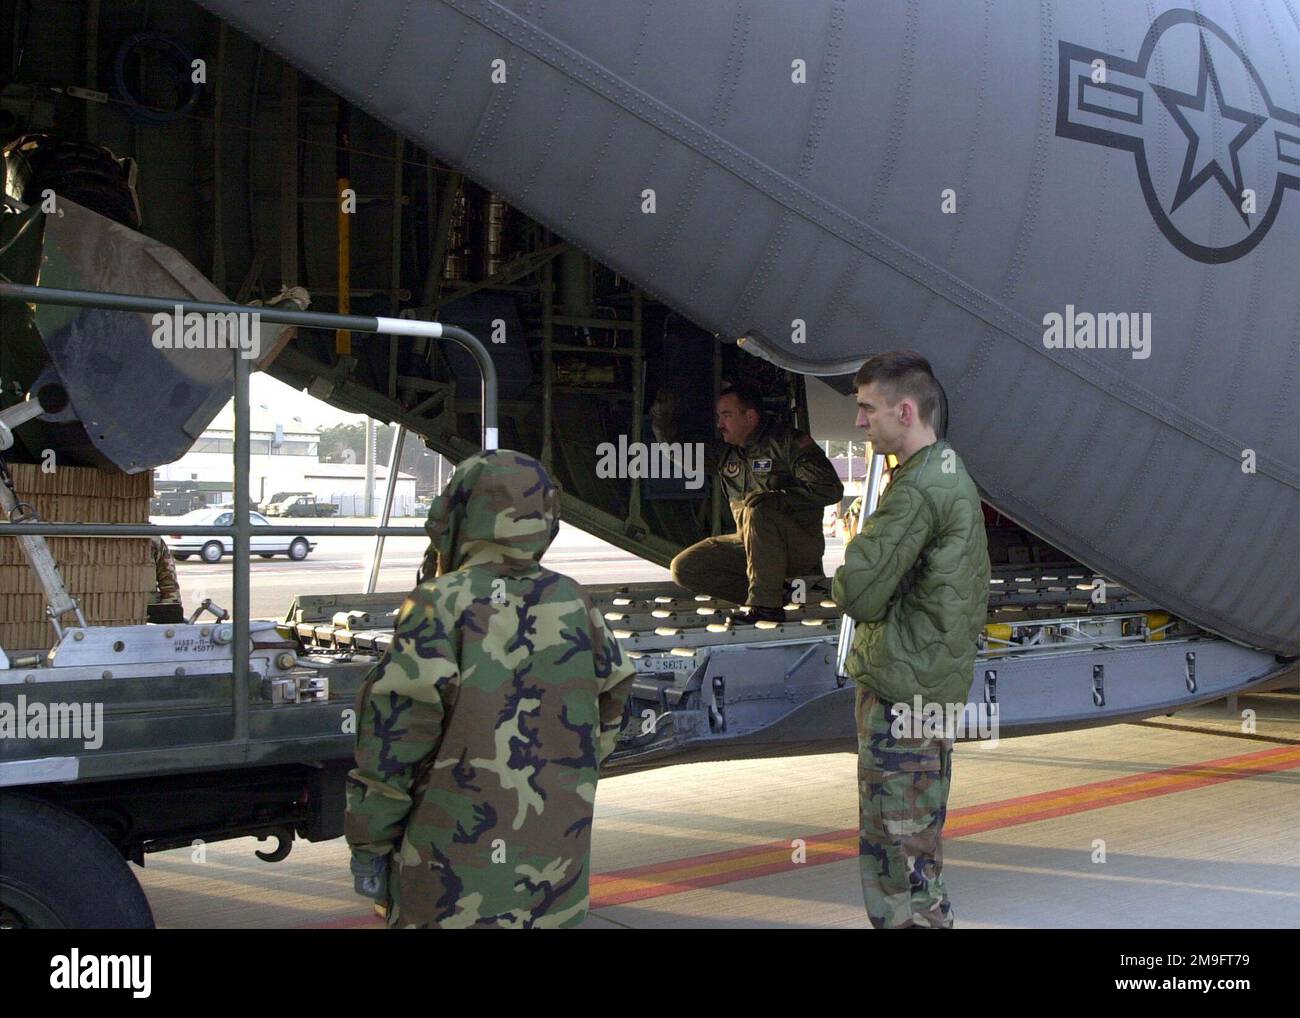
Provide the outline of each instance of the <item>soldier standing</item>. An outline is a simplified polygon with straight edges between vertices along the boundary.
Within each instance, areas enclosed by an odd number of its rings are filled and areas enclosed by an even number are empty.
[[[705,471],[718,473],[737,526],[736,533],[705,539],[681,551],[670,564],[674,581],[692,592],[718,597],[747,607],[749,621],[784,621],[785,580],[797,576],[821,575],[825,541],[822,525],[823,508],[843,498],[843,486],[830,462],[811,437],[763,413],[757,392],[740,384],[723,391],[716,404],[717,426],[724,444],[719,448],[706,446]],[[658,441],[670,444],[676,438],[675,395],[662,387],[651,411],[652,428]]]
[[[357,891],[386,906],[389,927],[513,928],[573,926],[588,912],[589,844],[599,768],[615,746],[634,672],[590,599],[575,581],[542,567],[539,560],[558,532],[560,492],[537,459],[500,449],[468,458],[430,508],[424,577],[399,611],[392,646],[366,679],[359,696],[355,769],[349,774],[345,828]]]
[[[833,578],[833,600],[857,623],[846,669],[857,685],[855,706],[859,745],[860,871],[866,909],[875,928],[952,928],[952,909],[942,878],[942,833],[951,781],[952,738],[914,738],[911,729],[895,730],[896,703],[912,708],[917,695],[947,718],[947,704],[965,705],[973,677],[976,640],[986,622],[990,568],[980,497],[953,447],[935,435],[946,428],[946,404],[927,360],[912,351],[895,351],[870,357],[856,374],[858,426],[864,428],[876,454],[895,454],[900,462],[875,512],[862,521],[859,533],[846,546],[844,563]]]

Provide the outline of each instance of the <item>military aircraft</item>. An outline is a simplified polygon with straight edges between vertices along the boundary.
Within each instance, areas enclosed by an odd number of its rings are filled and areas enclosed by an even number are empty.
[[[706,437],[714,395],[726,380],[757,381],[774,408],[821,439],[852,437],[851,374],[868,354],[905,346],[928,356],[949,395],[949,433],[987,502],[997,595],[972,696],[1000,702],[1026,729],[1103,722],[1200,700],[1259,682],[1300,653],[1300,388],[1295,278],[1300,252],[1300,79],[1295,12],[1288,4],[1117,5],[1009,0],[990,5],[813,2],[509,3],[450,0],[413,5],[305,0],[292,6],[201,0],[204,9],[121,42],[116,86],[102,108],[63,89],[58,100],[97,116],[97,141],[117,150],[136,134],[141,231],[171,243],[236,301],[296,284],[312,293],[313,308],[453,321],[488,341],[501,382],[501,445],[539,454],[563,485],[565,519],[661,565],[683,546],[729,524],[721,497],[671,479],[599,476],[601,442],[650,440],[647,412],[658,391],[672,388]],[[266,370],[345,409],[397,422],[455,460],[479,447],[479,377],[469,356],[436,344],[302,330],[278,342]],[[717,706],[701,646],[721,662],[724,642],[695,640],[681,592],[652,591],[624,631],[652,677],[644,697],[659,708]],[[182,378],[160,358],[121,383],[177,394],[155,419],[155,447],[130,464],[91,426],[72,445],[133,470],[178,455],[230,389],[220,378]],[[748,734],[790,717],[788,686],[817,662],[816,697],[838,691],[832,670],[800,648],[771,681],[776,712]],[[202,141],[201,205],[194,213],[144,160],[174,167]],[[835,611],[811,606],[806,638],[834,629]],[[614,615],[639,595],[613,589],[603,592]]]
[[[847,0],[420,0],[165,0],[68,5],[0,0],[0,23],[13,32],[0,82],[5,189],[0,234],[0,447],[6,459],[147,470],[180,457],[231,396],[236,359],[227,351],[159,346],[149,313],[37,300],[20,285],[260,307],[349,313],[348,320],[286,318],[257,330],[256,366],[341,408],[394,423],[456,461],[488,439],[479,362],[433,335],[431,320],[467,329],[485,344],[499,382],[499,444],[539,455],[563,486],[565,519],[655,563],[730,523],[718,486],[599,468],[603,451],[651,441],[649,410],[661,391],[678,395],[685,438],[709,438],[713,398],[727,380],[757,383],[769,408],[821,439],[854,438],[851,375],[869,354],[906,346],[927,356],[948,393],[947,433],[983,494],[994,578],[968,699],[1006,735],[1146,718],[1278,682],[1300,654],[1300,194],[1300,26],[1291,0],[1120,3],[1097,0],[854,2]],[[83,752],[64,740],[0,739],[0,779],[9,850],[0,861],[0,910],[7,925],[152,925],[147,902],[123,858],[246,834],[279,841],[262,859],[283,859],[295,838],[337,838],[353,738],[343,723],[364,676],[390,642],[397,596],[359,592],[358,584],[331,596],[300,596],[279,621],[189,619],[185,623],[62,626],[53,654],[0,644],[0,706],[60,701],[80,687],[107,705],[101,747]],[[812,577],[782,624],[749,625],[669,584],[589,587],[639,671],[612,767],[850,747],[853,686],[839,664],[849,627]],[[41,581],[51,607],[76,607],[49,567]],[[370,332],[401,318],[422,337]],[[6,509],[24,496],[0,484]]]

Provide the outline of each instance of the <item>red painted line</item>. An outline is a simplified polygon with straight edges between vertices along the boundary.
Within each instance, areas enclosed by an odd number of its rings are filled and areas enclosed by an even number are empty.
[[[1224,781],[1249,775],[1252,769],[1262,773],[1279,769],[1268,765],[1270,761],[1281,759],[1291,761],[1290,766],[1300,765],[1300,746],[1288,744],[1241,755],[1182,765],[1155,771],[1143,772],[1086,784],[1071,788],[1034,793],[1008,800],[966,807],[961,812],[967,814],[998,809],[1010,804],[1047,800],[1078,789],[1103,789],[1123,787],[1158,776],[1177,776],[1187,774],[1198,774],[1215,769],[1222,769]],[[1257,762],[1259,767],[1250,767]]]
[[[1300,766],[1300,747],[1283,746],[1241,755],[1143,773],[952,810],[945,825],[945,837],[950,839],[1126,803]],[[591,908],[600,908],[789,871],[797,868],[847,860],[857,856],[858,830],[849,829],[805,838],[806,861],[793,863],[791,842],[781,841],[600,874],[592,879]],[[742,864],[728,867],[728,861]]]
[[[944,828],[946,840],[1161,796],[1300,767],[1300,747],[1290,745],[1136,774],[951,810]],[[786,840],[704,854],[598,874],[591,881],[591,909],[598,909],[856,858],[859,831],[855,828],[803,837],[806,862],[792,862],[793,845]],[[383,927],[383,921],[371,912],[307,925],[311,928]]]
[[[1300,766],[1300,747],[1284,746],[1254,753],[1127,776],[1051,792],[1037,793],[1006,801],[974,806],[954,811],[953,815],[957,828],[951,836],[958,837],[981,833],[989,830],[1113,806],[1156,796],[1197,789],[1228,781],[1252,777]],[[1017,815],[1008,819],[998,819],[997,814],[1013,807]],[[1038,809],[1019,809],[1036,803],[1044,804]]]

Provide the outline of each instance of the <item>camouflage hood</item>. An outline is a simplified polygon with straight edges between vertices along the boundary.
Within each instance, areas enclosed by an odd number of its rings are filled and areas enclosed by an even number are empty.
[[[497,565],[506,573],[523,573],[535,568],[559,530],[560,490],[538,460],[513,450],[496,450],[471,457],[460,464],[440,496],[434,498],[425,527],[431,541],[421,573],[426,580],[434,575],[477,565]]]

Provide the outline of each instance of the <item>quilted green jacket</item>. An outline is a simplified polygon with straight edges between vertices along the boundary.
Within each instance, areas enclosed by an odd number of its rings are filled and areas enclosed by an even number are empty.
[[[916,695],[933,704],[964,703],[972,683],[977,637],[986,622],[990,569],[984,522],[978,493],[962,462],[946,441],[941,440],[919,450],[897,468],[877,508],[846,547],[844,564],[834,576],[833,599],[858,624],[847,664],[848,675],[886,702],[911,702]]]

